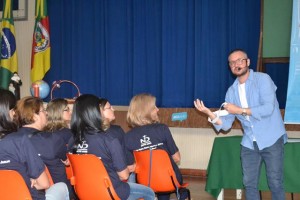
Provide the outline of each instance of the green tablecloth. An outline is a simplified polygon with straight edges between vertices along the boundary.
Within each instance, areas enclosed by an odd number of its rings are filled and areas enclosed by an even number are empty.
[[[207,180],[205,190],[213,196],[217,198],[222,188],[223,189],[243,189],[241,164],[240,157],[240,144],[242,137],[240,136],[233,136],[229,137],[221,137],[215,138],[207,170]],[[286,192],[295,193],[300,193],[300,143],[285,143],[284,162],[284,187]],[[269,189],[267,185],[266,176],[264,165],[261,172],[259,187],[260,190],[264,191]]]

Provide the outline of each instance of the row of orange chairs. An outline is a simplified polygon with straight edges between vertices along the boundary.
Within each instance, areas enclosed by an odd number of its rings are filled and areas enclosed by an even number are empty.
[[[119,199],[113,187],[102,161],[94,155],[88,154],[81,155],[67,154],[71,165],[71,171],[72,175],[70,180],[72,185],[73,185],[78,196],[82,200],[98,199],[111,200],[117,200]],[[188,184],[187,183],[181,184],[178,182],[169,157],[166,151],[158,149],[154,150],[149,150],[134,152],[136,163],[136,170],[137,182],[153,189],[154,193],[173,193],[175,192],[178,200],[180,196],[179,191],[182,188],[187,188]],[[191,199],[189,190],[187,189],[189,200]]]
[[[71,184],[74,186],[76,193],[81,200],[103,199],[104,200],[120,200],[115,191],[105,168],[103,164],[100,159],[95,156],[91,154],[80,155],[76,155],[68,154],[69,159],[72,167],[65,169],[67,169]],[[32,198],[25,182],[23,178],[17,171],[11,170],[0,170],[0,191],[1,199],[18,200],[32,200]],[[50,185],[54,184],[51,176],[47,167],[46,168],[46,173],[50,181]]]
[[[114,189],[108,174],[101,160],[93,154],[85,154],[81,155],[77,154],[68,154],[71,167],[66,170],[71,183],[74,187],[76,193],[80,200],[102,199],[103,200],[120,200]],[[153,189],[155,193],[170,193],[175,192],[178,199],[179,199],[179,188],[185,188],[189,185],[187,184],[180,185],[173,169],[168,154],[163,150],[147,150],[145,151],[135,152],[137,182]],[[0,194],[3,199],[31,200],[30,194],[22,177],[18,172],[10,170],[0,170]],[[54,184],[47,168],[46,171],[50,180],[51,184]],[[190,195],[188,192],[188,199],[190,199]],[[16,188],[17,185],[20,188]]]

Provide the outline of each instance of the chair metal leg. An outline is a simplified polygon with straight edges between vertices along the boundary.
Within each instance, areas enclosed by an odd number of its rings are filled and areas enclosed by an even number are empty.
[[[188,188],[188,200],[191,200],[190,190]]]
[[[185,190],[187,193],[187,199],[190,200],[191,200],[191,196],[190,191],[188,188],[185,188]],[[176,199],[180,200],[180,196],[181,194],[175,196],[178,198]]]
[[[260,200],[262,200],[262,193],[263,192],[259,191]]]

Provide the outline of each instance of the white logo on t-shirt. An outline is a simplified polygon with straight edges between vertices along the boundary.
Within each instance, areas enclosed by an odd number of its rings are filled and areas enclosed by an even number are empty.
[[[83,140],[82,144],[78,144],[77,153],[87,153],[88,151],[88,145],[85,140],[84,142]]]
[[[149,137],[145,135],[144,134],[143,139],[140,139],[141,144],[141,148],[142,147],[146,145],[151,145],[152,144],[150,140],[150,137]]]
[[[10,163],[10,160],[2,160],[1,159],[0,164],[6,164]]]

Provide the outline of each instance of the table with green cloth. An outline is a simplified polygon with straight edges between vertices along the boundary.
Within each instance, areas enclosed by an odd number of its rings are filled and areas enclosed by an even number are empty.
[[[242,176],[242,169],[241,165],[240,154],[241,142],[242,136],[231,136],[227,137],[219,137],[215,138],[209,162],[207,169],[207,180],[205,190],[206,191],[216,198],[218,197],[222,189],[243,189]],[[286,192],[293,193],[300,193],[300,142],[287,142],[284,147],[284,187]],[[259,190],[264,191],[269,190],[267,183],[265,169],[263,164],[261,172],[259,186]]]

